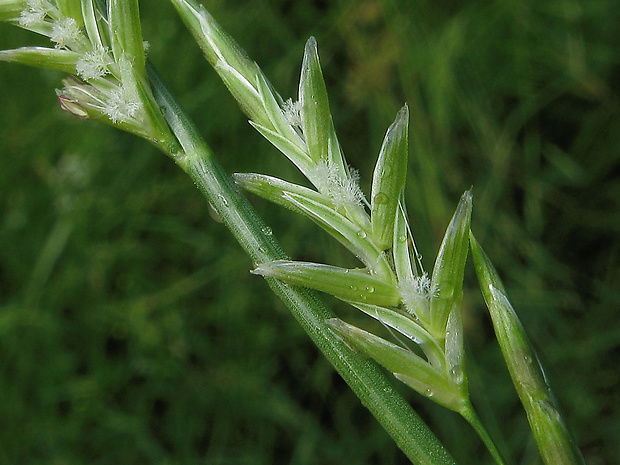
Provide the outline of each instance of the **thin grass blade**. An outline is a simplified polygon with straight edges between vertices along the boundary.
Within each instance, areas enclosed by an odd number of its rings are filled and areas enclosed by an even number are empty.
[[[60,71],[69,74],[75,74],[76,70],[76,63],[81,55],[71,51],[62,49],[39,47],[24,47],[16,49],[0,51],[0,61],[15,62],[30,66]]]
[[[562,418],[554,396],[549,386],[540,362],[518,317],[507,297],[502,283],[490,260],[473,235],[470,233],[470,241],[474,263],[482,292],[491,317],[496,335],[514,385],[525,410],[542,458],[547,465],[585,465],[584,459],[574,442]]]
[[[307,210],[298,207],[298,203],[291,201],[291,194],[295,194],[312,200],[314,204],[322,205],[326,209],[334,209],[335,205],[331,199],[314,190],[270,176],[254,173],[235,173],[233,176],[237,184],[244,189],[267,200],[301,214],[307,215]]]
[[[0,21],[17,21],[19,18],[21,13],[27,5],[25,0],[6,0],[0,3]]]
[[[276,278],[297,286],[306,287],[330,294],[342,300],[373,304],[383,306],[395,306],[399,304],[400,298],[397,288],[377,278],[362,270],[353,270],[322,264],[284,260],[278,260],[259,265],[252,273]]]
[[[445,378],[426,361],[411,350],[405,349],[373,334],[335,318],[327,322],[332,329],[346,341],[388,370],[393,373],[395,377],[419,393],[448,408],[458,411],[462,408],[463,400],[447,379]]]
[[[263,107],[275,132],[288,141],[288,143],[293,145],[307,157],[306,150],[306,145],[300,136],[293,128],[285,116],[282,107],[281,98],[274,90],[262,72],[259,72],[257,76],[257,86]]]
[[[326,231],[340,242],[368,267],[371,273],[389,282],[395,282],[395,277],[384,253],[369,239],[366,231],[332,208],[328,208],[323,202],[317,202],[312,199],[295,193],[291,193],[284,196]]]
[[[99,24],[98,10],[95,4],[94,5],[95,0],[81,0],[81,7],[85,30],[93,46],[103,49],[105,46],[105,41],[103,40],[102,31]]]
[[[299,98],[301,105],[302,128],[311,158],[317,163],[328,161],[328,154],[331,120],[331,116],[326,88],[319,61],[316,39],[312,36],[306,43],[299,86]]]
[[[274,131],[251,120],[250,123],[258,132],[281,152],[307,177],[311,176],[315,165],[306,152],[302,150],[288,139]]]

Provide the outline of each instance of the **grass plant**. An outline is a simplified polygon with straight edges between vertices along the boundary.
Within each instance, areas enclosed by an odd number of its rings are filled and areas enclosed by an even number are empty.
[[[504,359],[528,419],[542,459],[547,464],[584,463],[580,452],[572,440],[539,362],[493,266],[471,233],[472,191],[464,192],[445,233],[431,274],[425,270],[406,207],[410,137],[409,116],[421,116],[422,102],[415,99],[401,108],[383,138],[366,200],[358,174],[345,159],[336,132],[315,38],[306,41],[296,99],[283,99],[261,70],[201,5],[187,0],[171,0],[206,57],[255,128],[299,170],[309,184],[256,173],[236,174],[233,182],[172,95],[153,66],[147,62],[137,1],[0,1],[0,18],[50,38],[54,47],[27,47],[0,52],[0,59],[69,73],[57,95],[61,108],[79,118],[97,120],[150,141],[186,172],[207,198],[218,219],[226,225],[254,263],[253,274],[263,276],[325,356],[413,463],[438,464],[456,462],[404,399],[405,395],[368,359],[372,359],[421,396],[460,414],[480,437],[497,464],[509,463],[492,437],[474,410],[469,389],[470,360],[465,354],[466,328],[463,315],[465,267],[470,247],[481,288]],[[6,318],[20,318],[20,308],[36,309],[37,323],[46,315],[43,291],[79,220],[73,202],[86,175],[78,158],[68,156],[49,181],[65,203],[37,261],[22,303],[6,304]],[[355,257],[343,260],[351,266],[290,259],[275,241],[271,227],[262,222],[234,184],[312,220]],[[118,330],[122,336],[105,338],[106,353],[127,355],[127,333],[148,328],[149,308],[192,291],[206,276],[201,274],[188,279],[184,277],[148,300],[138,300]],[[438,187],[440,170],[426,159],[416,158],[424,181],[416,185],[417,197],[429,206],[423,216],[435,230],[439,221],[431,215],[445,213],[447,201],[432,197]],[[489,121],[475,112],[484,110],[462,96],[466,116],[475,117],[482,139],[495,140],[497,170],[505,170],[500,157],[508,152]],[[360,311],[352,325],[335,316],[308,288],[328,294]],[[437,43],[457,47],[454,36],[465,26],[456,20]],[[434,141],[413,138],[417,156],[429,152]],[[69,370],[88,374],[90,364],[66,361]],[[182,359],[193,360],[185,344],[172,345]],[[103,281],[96,265],[89,275],[91,286]],[[0,452],[13,461],[20,452],[8,449]],[[448,116],[440,106],[431,107],[440,119]],[[292,462],[313,463],[302,452]],[[217,428],[207,433],[218,445],[226,442],[217,439]],[[71,388],[60,383],[67,398],[74,400]],[[162,451],[144,444],[142,448],[162,457]],[[73,401],[56,405],[73,413]],[[153,375],[143,367],[135,373],[146,378]],[[109,379],[103,375],[95,379],[95,387]],[[133,352],[138,362],[144,347]],[[230,425],[230,415],[223,415],[224,425]],[[445,77],[440,66],[435,76]],[[138,176],[139,159],[132,175]],[[126,185],[127,175],[117,185]]]

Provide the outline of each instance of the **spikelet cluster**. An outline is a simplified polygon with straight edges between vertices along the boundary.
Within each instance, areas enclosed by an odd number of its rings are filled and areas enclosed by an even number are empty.
[[[19,62],[29,65],[63,71],[71,76],[63,81],[64,85],[57,93],[61,108],[83,119],[96,119],[141,136],[167,149],[175,142],[153,96],[146,76],[145,57],[145,46],[141,35],[137,0],[111,0],[105,3],[105,9],[101,10],[102,3],[96,0],[25,0],[21,2],[12,0],[9,7],[0,4],[0,8],[11,8],[3,14],[3,18],[22,28],[30,30],[48,38],[51,47],[24,47],[12,50],[0,51],[0,60]]]

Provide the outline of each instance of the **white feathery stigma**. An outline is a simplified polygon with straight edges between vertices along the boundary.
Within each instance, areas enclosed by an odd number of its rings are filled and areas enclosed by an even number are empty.
[[[120,73],[120,82],[118,86],[110,91],[109,96],[104,106],[104,111],[113,123],[121,123],[130,120],[135,120],[139,119],[139,115],[143,108],[133,73],[131,62],[124,58],[119,59]]]
[[[76,72],[81,78],[87,81],[105,76],[109,71],[108,66],[114,63],[109,53],[109,49],[97,45],[92,51],[86,52],[83,55],[76,63]]]
[[[47,15],[51,10],[51,5],[45,0],[29,0],[26,7],[22,10],[18,21],[21,26],[28,27],[44,23]]]
[[[399,290],[407,311],[413,314],[417,314],[416,309],[421,306],[428,307],[431,296],[436,295],[436,290],[432,288],[432,281],[426,272],[421,275],[417,276],[412,279],[407,279],[399,285]]]
[[[284,116],[287,122],[294,128],[300,128],[302,124],[301,111],[301,101],[294,101],[290,98],[283,103],[282,109]]]
[[[74,18],[68,17],[63,17],[53,23],[50,38],[50,40],[56,43],[56,48],[66,48],[74,46],[80,39],[81,32]]]
[[[349,167],[349,176],[344,179],[330,161],[320,161],[316,166],[313,171],[312,181],[320,192],[330,197],[337,206],[363,205],[364,196],[359,185],[359,175],[357,170]]]
[[[104,111],[113,123],[120,123],[131,119],[135,119],[141,108],[141,103],[136,97],[133,91],[126,86],[121,84],[110,92],[109,98],[104,105]]]

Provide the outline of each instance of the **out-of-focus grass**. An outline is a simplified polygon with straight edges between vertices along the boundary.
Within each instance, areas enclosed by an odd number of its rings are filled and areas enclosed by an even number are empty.
[[[209,217],[207,204],[182,172],[146,143],[99,125],[80,121],[58,111],[53,91],[62,76],[0,63],[0,464],[198,463],[219,464],[392,464],[406,461],[319,354],[258,277],[247,274],[251,265],[224,228]],[[293,96],[304,42],[310,34],[317,37],[337,129],[350,163],[360,170],[365,189],[385,130],[405,100],[411,108],[412,159],[407,193],[412,225],[428,269],[461,192],[474,185],[473,228],[500,272],[515,306],[540,353],[568,421],[590,465],[620,462],[616,438],[620,435],[617,357],[620,349],[616,311],[620,302],[620,150],[618,9],[611,0],[583,3],[567,0],[512,2],[309,1],[239,2],[212,1],[206,6],[263,68],[284,97]],[[152,45],[149,54],[228,170],[262,172],[299,180],[293,168],[251,129],[166,2],[143,2],[144,33]],[[473,399],[510,458],[524,465],[539,461],[492,333],[470,269],[465,314]],[[340,264],[347,260],[336,244],[302,219],[257,200],[256,205],[292,257]],[[490,461],[468,427],[452,414],[407,393],[460,463],[486,463]],[[0,48],[36,42],[33,37],[5,24],[0,27]]]

